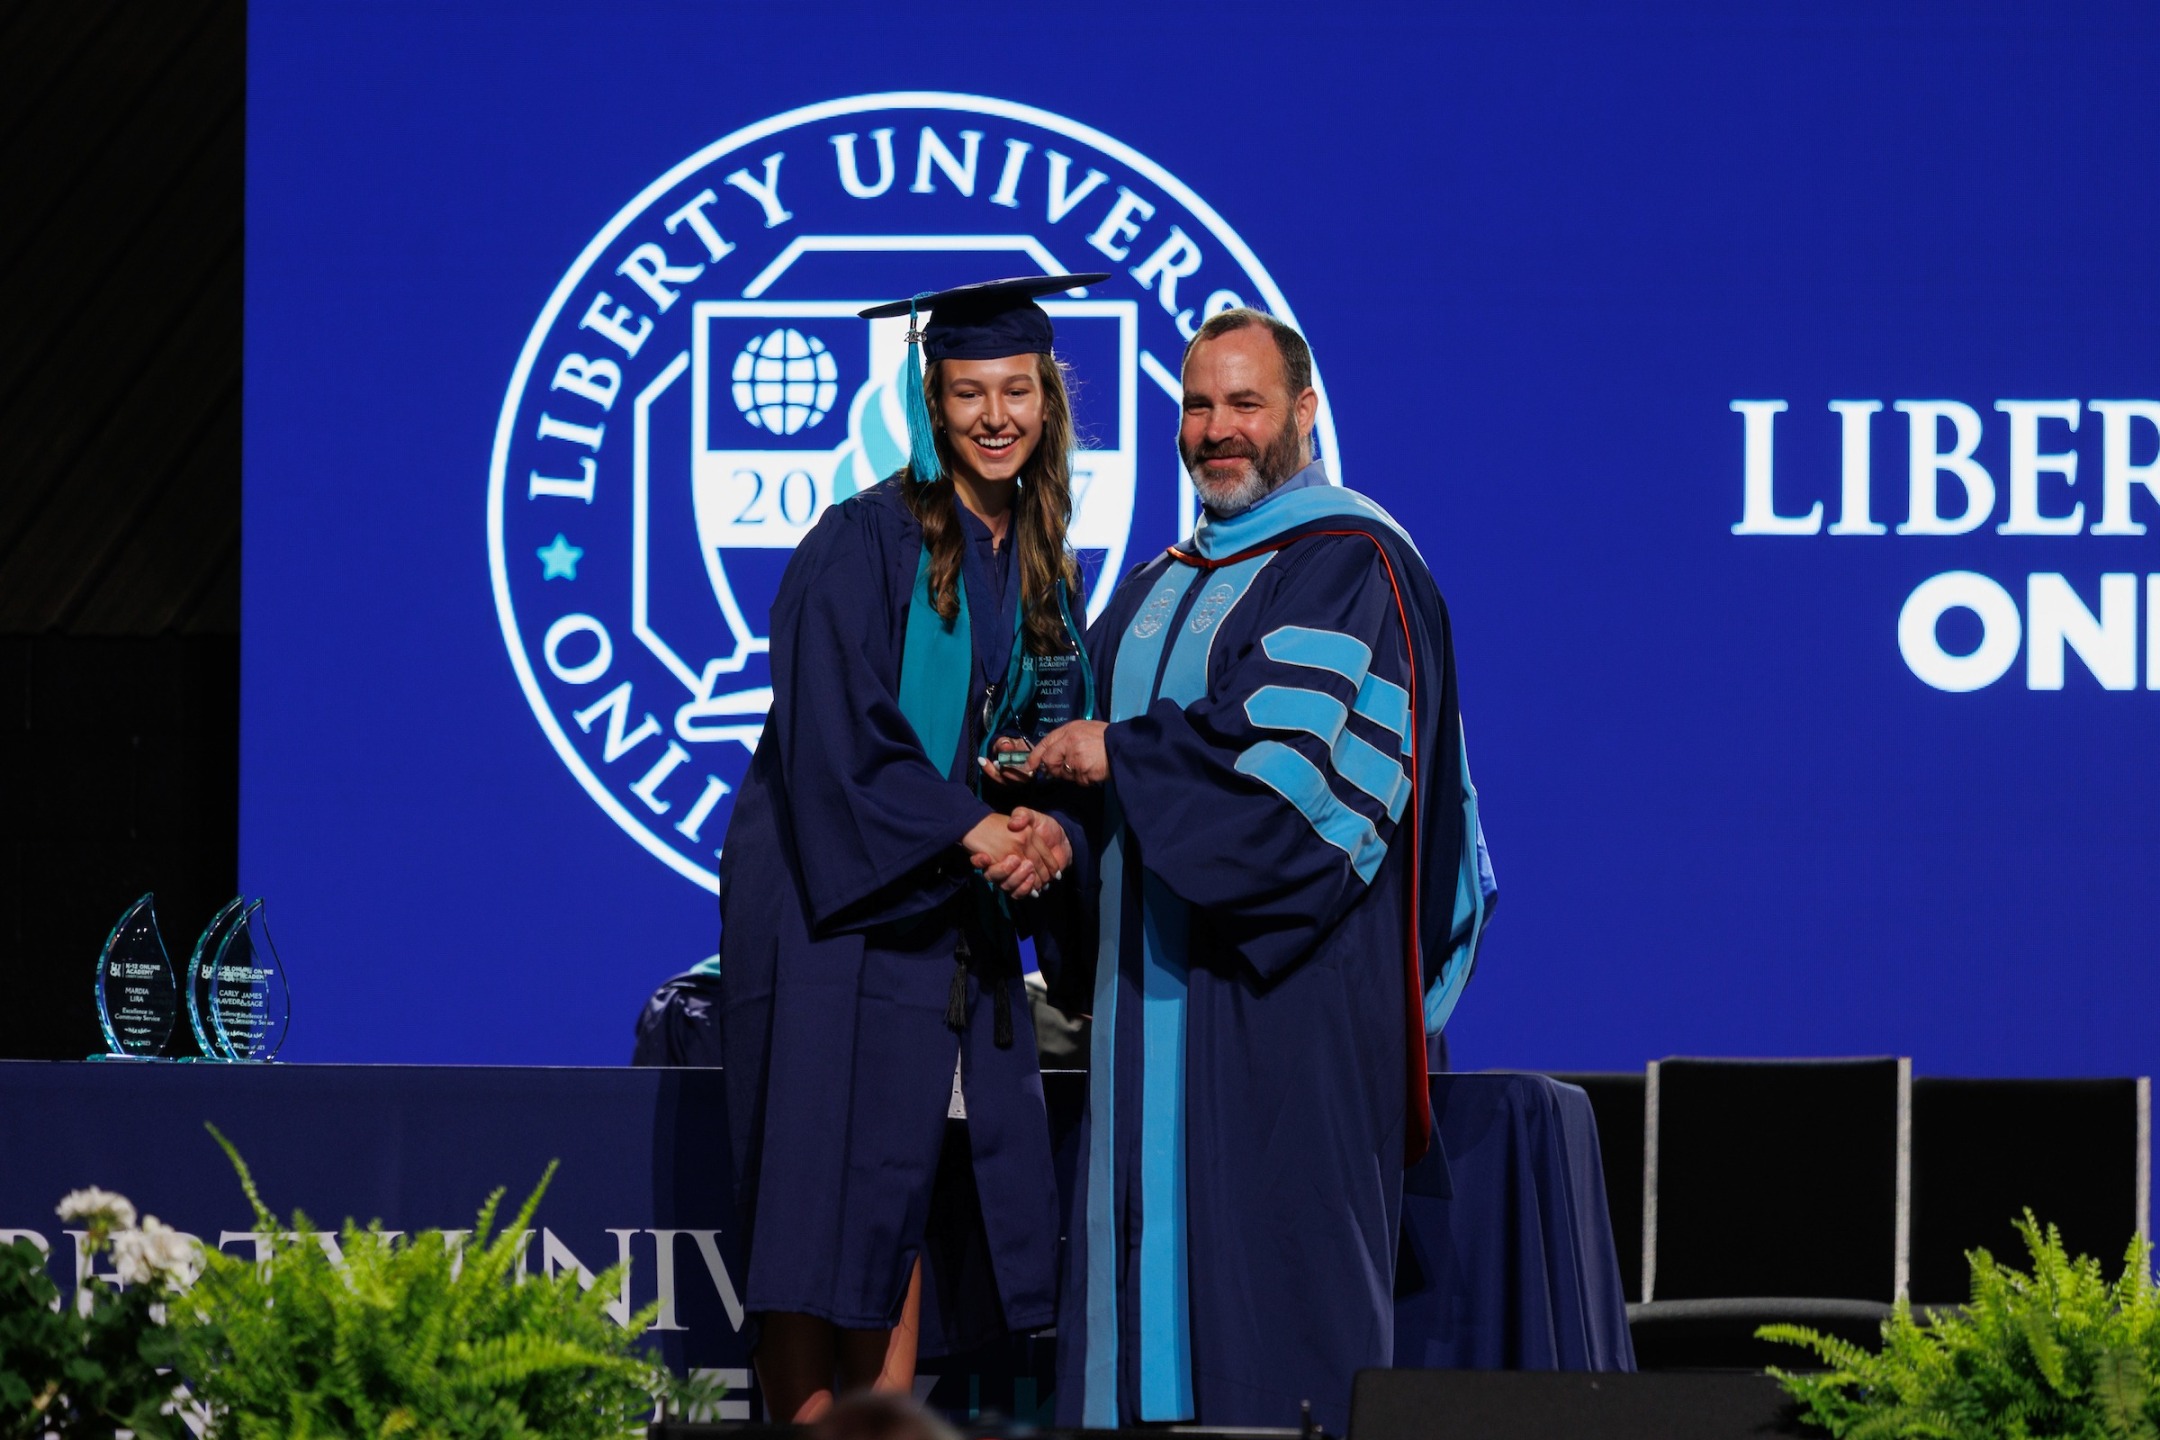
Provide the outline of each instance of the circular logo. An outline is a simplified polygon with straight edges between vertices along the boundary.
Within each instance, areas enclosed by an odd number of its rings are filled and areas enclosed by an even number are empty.
[[[1081,556],[1089,615],[1098,614],[1126,567],[1191,533],[1199,508],[1175,449],[1182,348],[1208,315],[1244,304],[1296,319],[1255,255],[1208,205],[1155,162],[1105,134],[1041,109],[958,93],[899,93],[839,99],[774,116],[715,141],[652,182],[600,228],[542,306],[508,383],[494,439],[488,501],[488,557],[503,642],[533,714],[574,779],[632,840],[687,879],[716,890],[718,845],[772,700],[766,616],[790,552],[824,511],[893,473],[908,453],[900,386],[906,319],[863,321],[855,312],[883,300],[1006,275],[1110,270],[1110,281],[1045,300],[1071,375],[1077,433],[1071,542]],[[1320,378],[1315,447],[1341,476],[1326,393]]]

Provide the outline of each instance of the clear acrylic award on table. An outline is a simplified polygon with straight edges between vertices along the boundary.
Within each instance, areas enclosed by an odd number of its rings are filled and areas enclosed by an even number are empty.
[[[98,959],[95,993],[98,1017],[108,1052],[91,1058],[103,1060],[154,1060],[161,1055],[170,1037],[178,1007],[178,995],[171,964],[155,919],[153,895],[145,893],[124,912],[110,934]]]
[[[244,899],[237,897],[220,908],[195,943],[187,969],[186,1004],[191,1028],[197,1049],[197,1058],[205,1060],[229,1060],[233,1058],[218,1041],[213,1012],[213,987],[218,956],[230,931],[238,925],[247,907]]]
[[[244,907],[218,944],[209,990],[212,1027],[222,1058],[240,1062],[266,1062],[274,1060],[284,1041],[289,1023],[289,994],[283,969],[264,919],[264,902],[259,898]]]

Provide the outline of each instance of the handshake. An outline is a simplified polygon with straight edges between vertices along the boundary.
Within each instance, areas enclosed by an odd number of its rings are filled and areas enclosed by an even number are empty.
[[[1073,858],[1071,846],[1062,826],[1051,816],[1020,806],[1009,815],[993,813],[976,824],[961,841],[978,872],[1013,898],[1039,896],[1045,887],[1060,877]]]
[[[1058,821],[1022,806],[1007,816],[994,814],[981,821],[962,839],[976,868],[1009,896],[1033,897],[1061,876],[1072,857],[1070,844]],[[1001,786],[1044,777],[1097,786],[1108,778],[1103,721],[1081,720],[1058,726],[1027,751],[1025,764],[978,760],[987,781]]]

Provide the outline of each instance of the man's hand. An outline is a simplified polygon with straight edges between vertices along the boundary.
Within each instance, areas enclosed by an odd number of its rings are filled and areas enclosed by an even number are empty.
[[[1104,743],[1105,722],[1090,720],[1072,721],[1052,731],[1037,744],[1031,753],[1027,770],[1030,775],[1040,774],[1085,785],[1100,785],[1108,779],[1107,758]]]

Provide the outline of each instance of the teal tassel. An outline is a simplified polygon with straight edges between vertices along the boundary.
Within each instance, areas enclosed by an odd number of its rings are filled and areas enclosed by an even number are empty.
[[[942,470],[935,443],[935,432],[926,397],[919,344],[920,333],[915,309],[911,300],[908,337],[908,353],[903,366],[903,401],[909,431],[911,472],[916,484],[931,484],[941,478]],[[913,299],[926,298],[929,291]]]

